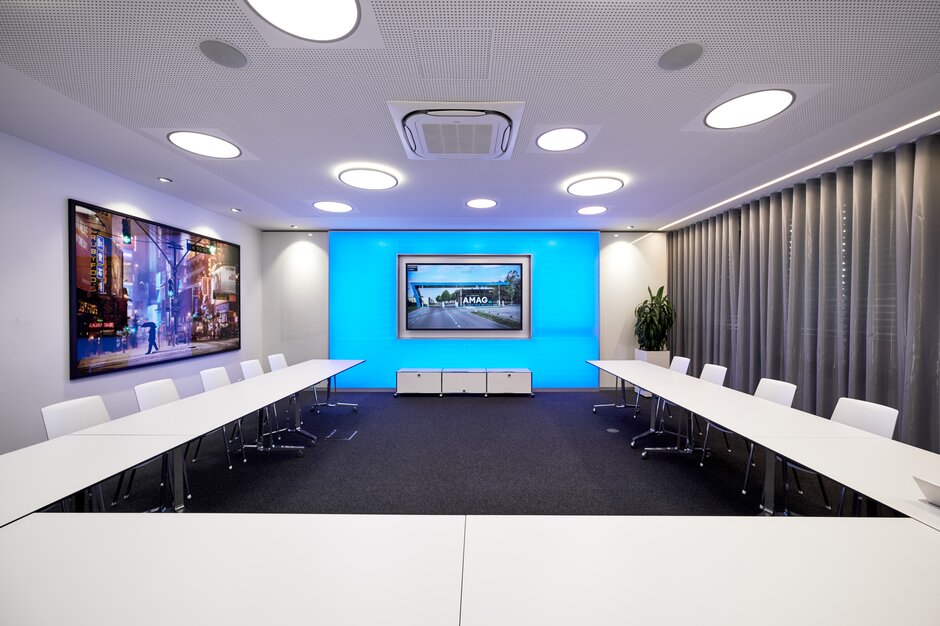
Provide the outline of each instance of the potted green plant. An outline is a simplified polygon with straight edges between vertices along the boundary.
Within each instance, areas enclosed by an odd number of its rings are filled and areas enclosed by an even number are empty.
[[[635,312],[636,318],[634,329],[638,345],[634,355],[636,359],[651,362],[665,367],[669,366],[670,353],[666,348],[668,332],[675,322],[675,311],[673,305],[664,292],[664,286],[660,286],[655,296],[648,286],[649,297],[636,307]]]

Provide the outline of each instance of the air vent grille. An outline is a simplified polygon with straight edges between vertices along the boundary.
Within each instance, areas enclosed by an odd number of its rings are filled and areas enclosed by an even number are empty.
[[[432,123],[424,123],[420,125],[428,153],[432,155],[448,155],[452,154],[482,156],[490,155],[493,142],[494,128],[491,124],[464,124],[452,123],[448,124]]]

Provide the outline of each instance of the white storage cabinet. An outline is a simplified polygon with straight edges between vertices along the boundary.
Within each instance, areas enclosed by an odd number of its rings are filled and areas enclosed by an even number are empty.
[[[513,368],[493,369],[487,368],[487,394],[519,394],[532,395],[532,374],[529,369],[519,368]]]
[[[486,395],[487,391],[487,384],[486,369],[478,368],[450,369],[446,368],[442,370],[442,394],[479,394]]]
[[[414,368],[410,369],[402,369],[398,370],[396,380],[396,391],[395,395],[402,394],[431,394],[440,395],[442,391],[442,370],[439,368]]]

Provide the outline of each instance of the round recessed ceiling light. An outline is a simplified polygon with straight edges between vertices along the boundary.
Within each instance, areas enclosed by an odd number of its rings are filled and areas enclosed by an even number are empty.
[[[717,129],[727,129],[744,127],[764,121],[779,114],[788,108],[795,100],[795,94],[789,90],[775,89],[769,89],[741,95],[713,108],[706,116],[704,122],[707,126]]]
[[[578,208],[577,212],[582,215],[596,215],[601,214],[607,211],[607,208],[603,206],[590,206],[586,207]]]
[[[484,198],[475,198],[477,199],[472,199],[466,202],[466,205],[471,208],[480,209],[484,209],[491,208],[496,206],[497,202],[493,200]]]
[[[350,186],[362,189],[373,190],[381,190],[393,188],[398,184],[398,179],[394,176],[386,172],[380,170],[367,168],[355,168],[345,170],[339,173],[338,177],[344,183]]]
[[[359,25],[361,13],[358,0],[309,0],[302,2],[294,0],[246,0],[246,4],[251,8],[263,19],[276,28],[290,35],[306,40],[323,43],[338,41],[352,34]]]
[[[607,194],[621,189],[625,183],[624,179],[616,176],[608,175],[594,175],[574,180],[567,185],[566,189],[568,193],[578,196],[594,196]]]
[[[703,50],[702,45],[692,42],[673,47],[661,55],[658,61],[658,66],[662,69],[668,71],[674,71],[683,69],[693,64],[701,57]]]
[[[319,201],[312,204],[317,209],[323,211],[337,213],[341,213],[350,212],[353,208],[349,205],[344,203],[332,201]]]
[[[168,134],[168,140],[181,149],[203,156],[225,159],[240,157],[241,151],[236,145],[223,139],[203,133],[190,131],[176,131]]]
[[[241,208],[231,207],[230,210],[235,213],[239,213],[243,210],[239,209]]]
[[[200,51],[209,59],[223,66],[230,68],[240,68],[247,65],[247,58],[241,51],[227,43],[215,40],[204,40],[199,45]]]
[[[158,182],[163,183],[172,183],[173,181],[172,179],[165,177],[161,176],[157,178]]]
[[[543,150],[556,152],[570,150],[578,147],[586,141],[588,135],[583,131],[576,128],[558,128],[544,133],[539,136],[536,143]]]

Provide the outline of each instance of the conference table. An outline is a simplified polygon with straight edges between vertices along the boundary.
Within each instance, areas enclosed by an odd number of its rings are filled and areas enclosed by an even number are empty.
[[[102,624],[225,624],[304,623],[351,625],[516,626],[520,624],[618,626],[625,624],[832,624],[934,626],[940,613],[939,533],[913,520],[901,518],[852,518],[320,515],[190,514],[179,516],[128,514],[34,514],[0,530],[0,620],[22,626],[56,623]],[[250,540],[262,532],[265,548],[259,551]]]
[[[776,454],[797,462],[933,528],[940,530],[940,508],[925,502],[913,479],[915,475],[940,485],[940,455],[882,437],[805,412],[642,361],[592,360],[587,363],[663,398],[724,428],[731,430],[765,448],[766,456],[762,508],[767,515],[774,513]]]
[[[363,360],[342,360],[314,359],[159,406],[0,456],[0,522],[1,526],[166,452],[171,452],[171,476],[182,476],[185,444],[197,438],[324,380],[334,379],[336,375],[360,364]],[[172,506],[179,511],[185,508],[185,490],[182,480],[173,480]],[[300,403],[294,403],[294,423],[288,430],[301,430]]]

